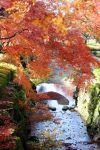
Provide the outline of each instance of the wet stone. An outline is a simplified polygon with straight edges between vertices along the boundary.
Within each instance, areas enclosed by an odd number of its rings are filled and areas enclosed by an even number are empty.
[[[49,106],[48,108],[53,111],[56,111],[56,107]]]
[[[39,143],[39,138],[36,136],[32,136],[27,140],[34,142]]]
[[[67,137],[69,138],[66,138],[66,140],[71,139],[71,137]]]
[[[65,111],[66,111],[70,108],[69,107],[65,105],[66,106],[63,106],[62,110]]]

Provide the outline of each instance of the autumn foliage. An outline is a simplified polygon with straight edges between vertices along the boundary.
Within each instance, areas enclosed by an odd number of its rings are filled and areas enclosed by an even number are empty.
[[[50,99],[48,93],[42,95],[34,92],[30,82],[30,78],[43,78],[48,77],[51,71],[50,64],[56,65],[62,67],[67,73],[69,66],[73,71],[70,77],[74,77],[77,84],[81,84],[86,80],[90,79],[92,75],[92,68],[96,66],[100,66],[100,62],[91,54],[89,47],[85,44],[84,33],[86,33],[92,37],[96,38],[98,41],[100,38],[100,4],[99,0],[74,0],[76,1],[62,0],[61,2],[57,0],[39,1],[37,0],[0,0],[0,49],[4,56],[4,61],[13,64],[17,67],[16,76],[13,81],[24,87],[26,94],[26,100],[24,104],[19,100],[20,104],[30,110],[28,106],[30,99],[37,100],[46,99]],[[38,110],[36,108],[33,112]]]
[[[1,7],[0,12],[0,19],[1,37],[0,37],[2,48],[2,52],[10,57],[10,62],[17,66],[17,75],[15,80],[19,83],[23,85],[28,93],[31,88],[31,86],[27,80],[30,78],[48,77],[49,72],[50,74],[50,69],[49,67],[52,60],[56,61],[58,65],[67,70],[68,64],[74,68],[74,74],[83,80],[88,77],[91,73],[91,69],[92,65],[97,65],[98,63],[96,59],[92,56],[89,49],[84,42],[83,33],[87,33],[98,38],[99,38],[99,30],[98,32],[99,24],[99,17],[100,13],[99,12],[98,1],[93,1],[92,4],[90,0],[86,1],[77,0],[74,2],[61,1],[63,2],[61,3],[58,1],[50,1],[46,2],[31,0],[15,0],[13,1],[9,0],[1,1],[0,2]],[[25,59],[26,64],[25,66],[28,70],[27,76],[25,75],[23,66],[21,62],[21,58]],[[97,22],[93,21],[97,18]]]

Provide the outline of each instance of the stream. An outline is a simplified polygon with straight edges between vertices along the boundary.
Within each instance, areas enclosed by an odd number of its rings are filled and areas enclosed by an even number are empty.
[[[41,139],[38,139],[43,142],[44,141],[46,140],[46,142],[44,142],[44,148],[42,144],[42,148],[41,146],[40,150],[100,150],[96,144],[92,143],[90,138],[87,132],[86,126],[79,113],[74,109],[75,105],[75,102],[73,98],[69,95],[69,91],[67,90],[65,90],[64,86],[63,86],[59,84],[58,85],[53,83],[42,83],[37,86],[37,92],[47,92],[52,91],[57,92],[61,94],[66,97],[69,101],[68,108],[66,111],[62,109],[65,105],[66,107],[66,103],[61,101],[60,102],[56,100],[47,101],[48,105],[51,107],[56,107],[56,110],[54,111],[50,110],[51,112],[54,116],[54,118],[58,118],[58,122],[56,123],[53,121],[47,121],[36,123],[31,125],[32,130],[31,132],[31,136],[35,136]],[[38,148],[34,148],[34,150],[38,150]],[[51,143],[51,147],[50,145]]]

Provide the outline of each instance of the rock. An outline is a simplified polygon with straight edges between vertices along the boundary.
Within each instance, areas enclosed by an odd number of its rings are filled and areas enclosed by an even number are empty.
[[[36,136],[32,136],[27,140],[34,142],[39,143],[39,138]]]
[[[75,111],[75,108],[74,110],[75,107],[69,107],[68,105],[64,105],[62,109],[63,111],[72,110],[70,111]]]
[[[69,111],[73,112],[77,111],[73,108],[75,107],[69,107]]]
[[[15,150],[24,150],[23,144],[20,138],[21,137],[17,137],[15,138],[16,140],[16,146]]]
[[[66,105],[64,106],[63,106],[62,110],[65,111],[69,109],[70,108]]]
[[[90,135],[95,136],[94,139],[94,141],[96,137],[97,139],[97,134],[95,137],[96,132],[98,135],[100,131],[100,98],[99,94],[100,90],[100,82],[97,81],[99,80],[95,80],[93,84],[90,86],[92,87],[87,90],[85,88],[81,89],[79,93],[78,102],[77,109],[80,114],[86,123],[88,131]],[[98,76],[100,77],[99,73]]]
[[[66,140],[70,140],[71,138],[72,137],[67,137]]]
[[[4,125],[4,122],[1,118],[0,121],[0,126]]]
[[[99,133],[95,135],[93,139],[93,141],[100,141],[100,133]]]
[[[27,141],[27,150],[37,150],[33,148],[35,147],[36,149],[35,145],[39,143],[36,143],[32,141]]]
[[[56,111],[56,107],[50,106],[48,108],[53,111]]]
[[[69,109],[70,110],[76,108],[74,106],[70,106]]]

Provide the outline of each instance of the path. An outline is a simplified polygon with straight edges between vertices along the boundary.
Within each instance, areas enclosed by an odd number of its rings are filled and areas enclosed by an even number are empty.
[[[42,122],[38,123],[35,124],[35,128],[34,125],[32,126],[33,130],[32,129],[31,135],[35,136],[42,135],[40,134],[44,132],[42,131],[47,131],[46,133],[49,135],[48,131],[50,131],[51,136],[55,133],[53,132],[57,133],[54,138],[56,141],[60,141],[64,144],[60,148],[56,146],[57,147],[48,147],[48,142],[44,145],[44,149],[42,150],[99,150],[99,149],[96,144],[92,144],[87,132],[86,127],[83,121],[78,113],[73,109],[65,111],[62,110],[63,105],[60,102],[60,105],[57,101],[54,100],[52,101],[49,102],[50,107],[52,105],[56,107],[56,111],[52,111],[52,112],[55,117],[55,118],[59,118],[58,124],[57,124],[53,121]],[[73,106],[74,104],[74,102],[72,98],[70,97],[69,96],[70,102],[69,106]],[[47,87],[45,87],[45,91],[48,91]],[[49,85],[49,91],[50,89],[50,83]],[[54,90],[53,87],[52,90]],[[60,95],[62,93],[61,91]],[[47,143],[47,147],[46,145]],[[37,148],[36,150],[38,150]]]

